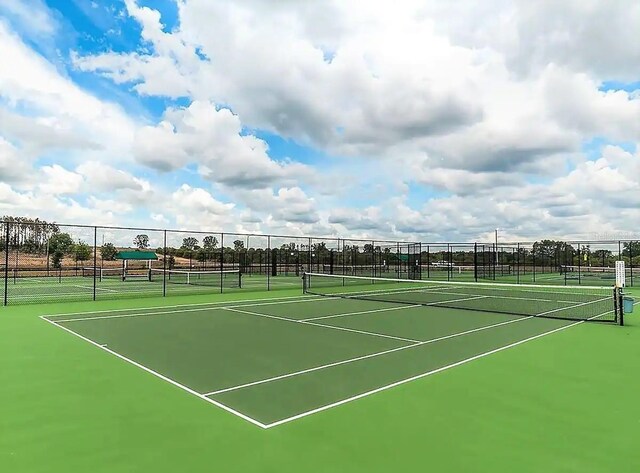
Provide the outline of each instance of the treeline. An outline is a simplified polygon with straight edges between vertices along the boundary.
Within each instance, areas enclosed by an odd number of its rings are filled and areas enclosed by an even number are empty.
[[[60,232],[60,230],[57,224],[47,222],[38,218],[34,219],[23,217],[3,216],[0,225],[0,248],[6,245],[8,230],[8,239],[9,245],[20,248],[29,253],[34,253],[46,249],[47,243],[51,236]]]

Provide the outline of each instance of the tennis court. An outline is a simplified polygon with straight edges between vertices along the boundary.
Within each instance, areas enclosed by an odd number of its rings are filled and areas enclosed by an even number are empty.
[[[304,295],[275,298],[136,309],[125,309],[42,316],[46,321],[206,401],[262,428],[270,428],[330,409],[400,385],[468,363],[589,321],[616,323],[618,319],[614,293],[608,288],[582,287],[520,286],[399,280],[307,274],[304,278]]]
[[[243,274],[241,284],[239,270],[211,271],[203,271],[167,270],[165,279],[162,270],[144,272],[124,279],[122,270],[104,270],[89,268],[81,268],[78,275],[59,276],[53,272],[49,275],[22,277],[10,276],[7,280],[7,303],[13,305],[45,301],[49,302],[64,301],[105,300],[122,298],[204,294],[232,293],[242,289],[247,291],[269,289],[296,288],[300,286],[299,277],[293,276],[270,277],[258,274]],[[4,287],[0,287],[0,295],[4,294]]]

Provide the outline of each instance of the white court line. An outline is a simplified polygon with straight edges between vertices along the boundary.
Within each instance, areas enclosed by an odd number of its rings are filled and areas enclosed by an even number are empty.
[[[240,307],[253,307],[266,305],[283,304],[294,304],[300,302],[322,302],[337,299],[337,297],[305,296],[291,296],[294,297],[303,297],[305,298],[292,301],[276,302],[267,302],[255,304],[244,304],[245,301],[226,301],[206,303],[206,306],[201,304],[192,304],[201,307],[197,307],[190,309],[166,310],[162,310],[154,312],[135,312],[131,314],[100,315],[96,317],[81,317],[69,319],[56,319],[57,322],[75,322],[87,320],[92,320],[115,319],[127,317],[144,317],[153,315],[180,314],[184,312],[194,312],[213,309],[217,310]],[[163,309],[163,307],[150,307],[146,309],[120,309],[111,311],[107,310],[95,312],[87,312],[87,314],[132,311],[159,309]],[[86,312],[84,312],[78,312],[74,314],[65,314],[45,315],[45,317],[62,317],[72,315],[82,315]],[[189,307],[187,304],[180,306],[166,306],[171,309],[179,307]],[[220,307],[218,304],[228,304],[229,302],[233,305]],[[247,298],[246,302],[251,302]],[[266,300],[274,300],[272,299],[263,299]],[[254,299],[257,301],[262,299]]]
[[[409,304],[395,307],[386,308],[382,309],[368,310],[355,312],[335,314],[315,317],[303,319],[298,320],[302,322],[306,322],[325,319],[357,315],[392,311],[403,309],[421,307],[423,306],[420,304],[414,304],[408,305]]]
[[[296,372],[265,379],[207,393],[205,395],[211,395],[218,394],[268,382],[286,378],[330,367],[377,356],[418,346],[452,338],[488,329],[547,315],[565,309],[560,308],[538,314],[514,319],[485,326],[458,333],[448,335],[424,341],[418,341],[413,344],[358,357],[351,359],[320,366]],[[591,320],[611,312],[608,311],[591,318]],[[584,303],[573,306],[578,307],[586,303]],[[356,315],[356,312],[351,315]]]
[[[378,333],[354,329],[343,327],[328,325],[314,322],[298,322],[305,325],[309,325],[338,330],[357,333],[361,334],[374,336],[384,338],[394,339],[408,342],[413,343],[418,343],[421,341],[417,340],[411,339]]]
[[[120,291],[118,291],[105,288],[97,287],[96,286],[96,291],[103,291],[114,292],[116,293]],[[74,287],[84,289],[88,289],[92,291],[93,291],[93,286],[86,286],[74,285],[70,287]]]
[[[110,349],[106,345],[102,345],[67,328],[41,315],[40,318],[61,329],[76,336],[85,341],[133,365],[181,389],[220,408],[245,420],[253,424],[262,428],[266,428],[266,425],[248,416],[225,405],[219,402],[209,398],[176,381],[169,378],[133,360]]]
[[[309,298],[291,301],[286,301],[268,302],[253,304],[233,304],[229,306],[210,306],[187,309],[172,310],[166,311],[146,312],[100,316],[65,319],[56,319],[56,321],[61,323],[66,322],[112,319],[115,318],[140,317],[171,314],[181,314],[187,312],[192,312],[212,310],[233,309],[237,308],[263,306],[266,305],[284,304],[306,302],[321,302],[337,299],[333,297],[328,297],[320,298]],[[61,316],[69,315],[71,314],[58,314]],[[128,309],[134,311],[138,309]],[[236,302],[234,301],[225,301],[228,302]]]
[[[354,362],[387,354],[441,341],[493,328],[500,326],[523,321],[532,318],[533,316],[522,318],[517,318],[503,322],[480,327],[423,341],[413,344],[399,347],[387,350],[340,361],[318,366],[311,368],[260,380],[240,385],[222,389],[204,394],[205,396],[209,396],[237,390],[252,386],[266,383],[299,375],[324,369]]]
[[[306,322],[298,319],[294,319],[276,316],[243,310],[237,308],[223,307],[221,309],[245,314],[255,316],[269,318],[304,325],[308,325],[332,329],[341,331],[352,332],[382,338],[387,338],[413,343],[418,343],[421,341],[406,338],[372,332],[353,329],[342,327],[334,326],[311,322]]]
[[[81,315],[107,313],[121,312],[138,310],[142,311],[147,310],[164,309],[184,307],[206,306],[232,303],[236,303],[260,301],[267,301],[291,299],[302,299],[319,298],[322,296],[302,295],[297,296],[292,296],[271,298],[251,299],[228,300],[222,301],[184,304],[161,306],[152,306],[135,308],[112,309],[108,309],[92,311],[87,311],[67,313],[62,313],[46,315],[46,317],[53,317],[77,315]]]
[[[266,428],[271,428],[296,420],[354,401],[398,386],[407,383],[468,363],[485,357],[517,346],[542,337],[585,323],[586,321],[579,321],[515,342],[459,361],[433,370],[380,387],[354,396],[301,413],[266,425]],[[593,318],[599,317],[609,312],[592,317]]]

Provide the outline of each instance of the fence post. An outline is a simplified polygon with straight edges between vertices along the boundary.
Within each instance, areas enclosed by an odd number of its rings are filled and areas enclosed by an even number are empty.
[[[478,279],[478,267],[477,242],[474,243],[474,244],[473,267],[474,265],[474,279],[477,283]]]
[[[633,240],[628,242],[629,253],[629,257],[630,277],[630,285],[633,286],[633,250],[634,244]]]
[[[97,300],[96,299],[97,287],[97,277],[96,279],[97,273],[97,227],[94,227],[94,245],[93,272],[93,301]]]
[[[516,267],[517,275],[516,273],[517,279],[517,284],[521,283],[520,282],[520,243],[518,243],[517,246],[517,260]]]
[[[221,272],[220,274],[221,276],[220,281],[220,291],[222,294],[223,290],[223,282],[224,262],[224,233],[221,233],[221,260],[220,267]]]
[[[8,281],[9,275],[8,271],[9,263],[9,247],[10,227],[10,223],[5,221],[5,260],[4,265],[5,263],[4,280],[4,298],[3,305],[6,306],[8,305]]]
[[[535,243],[534,246],[532,248],[532,254],[533,270],[532,275],[534,284],[536,281],[536,250]]]
[[[166,297],[166,279],[167,273],[166,275],[167,267],[167,231],[166,228],[163,232],[163,297]]]

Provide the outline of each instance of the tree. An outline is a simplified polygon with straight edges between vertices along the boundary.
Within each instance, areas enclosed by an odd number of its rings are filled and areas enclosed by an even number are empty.
[[[640,255],[640,241],[630,241],[632,242],[627,242],[623,243],[623,248],[622,255],[627,257],[632,256],[630,257],[635,257]]]
[[[234,244],[234,249],[236,252],[240,251],[244,249],[244,242],[241,240],[236,240],[232,243]]]
[[[139,234],[134,238],[133,243],[140,251],[149,247],[149,238],[147,235],[143,234]]]
[[[101,257],[103,261],[114,261],[118,252],[118,251],[115,246],[111,243],[106,243],[102,245],[100,249]]]
[[[68,233],[58,233],[51,236],[49,240],[49,253],[51,258],[52,264],[54,268],[61,268],[62,258],[73,248],[74,244],[72,238]]]
[[[368,243],[364,245],[363,249],[364,253],[372,253],[373,251],[373,244]]]
[[[312,246],[312,250],[318,254],[325,254],[329,252],[329,251],[326,245],[326,242],[317,242],[319,243],[314,243]]]
[[[184,238],[182,244],[181,248],[184,249],[193,251],[194,250],[198,249],[198,241],[196,238],[192,237],[186,237],[188,238]]]
[[[75,256],[76,261],[80,261],[82,262],[86,261],[90,259],[92,254],[91,247],[87,243],[80,241],[73,246],[73,252]]]
[[[203,238],[203,245],[204,249],[208,251],[211,250],[215,249],[218,245],[218,241],[217,237],[210,235]]]
[[[604,249],[601,249],[592,251],[592,255],[596,260],[597,264],[604,266],[608,266],[611,262],[613,255],[612,251]]]
[[[196,260],[203,263],[207,261],[207,251],[204,249],[198,249],[196,253]]]

